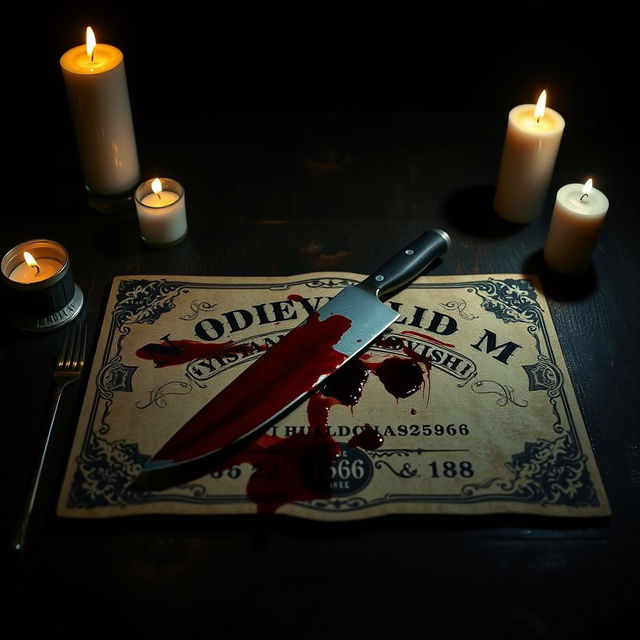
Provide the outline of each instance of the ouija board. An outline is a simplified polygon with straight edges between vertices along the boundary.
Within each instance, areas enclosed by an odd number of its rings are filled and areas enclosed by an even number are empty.
[[[191,481],[157,490],[130,488],[147,462],[195,414],[288,331],[313,317],[316,309],[348,285],[364,279],[360,274],[329,272],[277,278],[158,276],[126,276],[114,278],[57,508],[59,516],[85,518],[151,514],[281,514],[319,520],[354,520],[390,514],[465,514],[514,513],[569,517],[607,516],[611,511],[544,294],[535,276],[517,274],[421,277],[386,303],[400,314],[396,323],[320,389],[239,452]]]

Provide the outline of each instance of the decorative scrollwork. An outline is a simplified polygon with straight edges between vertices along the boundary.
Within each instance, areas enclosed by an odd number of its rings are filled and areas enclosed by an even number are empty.
[[[310,280],[305,282],[306,286],[313,288],[343,288],[347,286],[352,285],[358,284],[358,282],[354,280],[345,279],[323,278],[322,279]]]
[[[123,440],[109,441],[92,433],[77,460],[77,465],[68,499],[68,506],[75,508],[92,508],[97,506],[124,505],[132,500],[132,495],[125,490],[139,474],[149,457],[140,452],[137,444],[127,443]]]
[[[123,506],[147,500],[149,491],[130,491],[129,486],[136,479],[151,456],[140,453],[137,443],[128,443],[123,440],[109,441],[90,432],[89,438],[77,460],[77,465],[66,504],[72,508],[88,509],[103,506]],[[206,496],[207,490],[203,484],[195,482],[180,486],[183,498],[201,498]]]
[[[464,299],[457,299],[443,303],[439,305],[448,310],[457,311],[460,317],[466,320],[471,321],[480,317],[476,315],[470,314],[465,311],[467,303]]]
[[[181,292],[188,292],[186,285],[175,283],[169,283],[165,280],[122,280],[119,287],[113,312],[115,324],[117,328],[129,323],[146,323],[151,324],[163,314],[175,308],[174,300]]]
[[[97,379],[97,385],[100,396],[104,398],[111,398],[114,391],[132,392],[132,379],[134,374],[138,367],[126,365],[121,362],[122,358],[120,353],[98,372]]]
[[[396,455],[400,456],[407,457],[414,453],[420,454],[424,451],[420,449],[413,450],[409,449],[378,449],[376,450],[368,451],[368,455],[373,458],[374,457],[390,457]]]
[[[209,311],[215,308],[216,304],[205,301],[199,301],[195,300],[190,303],[190,307],[192,311],[192,313],[180,316],[180,320],[189,321],[196,319],[200,311]]]
[[[489,380],[480,380],[475,382],[471,385],[471,389],[476,393],[481,394],[497,394],[498,398],[496,401],[496,405],[501,407],[511,403],[516,406],[520,407],[524,407],[528,406],[528,402],[525,400],[518,402],[513,398],[514,389],[509,385],[503,385],[495,381]],[[496,385],[492,388],[488,385]]]
[[[108,433],[110,429],[106,419],[109,414],[115,392],[132,392],[132,379],[137,367],[122,364],[122,357],[120,353],[120,344],[119,342],[118,352],[105,366],[101,368],[96,377],[96,385],[98,396],[105,401],[104,409],[100,423],[99,432],[102,436]]]
[[[367,500],[361,497],[352,497],[344,499],[334,498],[328,500],[320,499],[316,499],[309,502],[310,506],[321,509],[333,509],[338,510],[345,507],[351,509],[361,508],[368,504]]]
[[[171,381],[149,391],[149,401],[145,403],[138,401],[135,406],[140,409],[148,408],[153,404],[159,408],[165,408],[168,404],[165,397],[169,395],[185,395],[189,393],[193,390],[193,386],[191,383],[182,381]]]
[[[537,299],[535,288],[531,281],[527,279],[511,279],[499,280],[491,278],[473,285],[468,291],[474,292],[483,299],[481,306],[506,323],[511,322],[525,322],[540,325],[542,321],[542,309]]]
[[[381,469],[383,466],[388,468],[392,473],[398,477],[408,479],[408,478],[419,477],[418,469],[413,469],[410,463],[404,463],[399,471],[395,469],[392,465],[385,460],[379,460],[374,463],[375,469]]]
[[[575,438],[568,432],[554,440],[538,439],[534,442],[526,442],[524,450],[512,456],[511,461],[505,465],[512,478],[494,478],[479,484],[467,484],[462,491],[466,495],[480,496],[498,487],[501,495],[522,501],[531,502],[543,505],[567,505],[577,507],[598,506],[599,503],[587,465],[587,457],[581,451]]]
[[[483,482],[470,485],[466,485],[462,487],[461,491],[462,495],[471,496],[475,495],[477,490],[482,489],[486,489],[490,487],[495,483],[500,481],[500,477],[494,477],[490,478]]]
[[[555,397],[560,393],[564,380],[562,373],[549,357],[539,353],[537,363],[530,365],[521,365],[528,377],[530,391],[543,390],[547,390],[549,397]]]

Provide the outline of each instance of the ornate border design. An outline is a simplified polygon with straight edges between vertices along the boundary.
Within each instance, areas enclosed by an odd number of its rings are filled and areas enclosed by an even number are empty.
[[[183,292],[188,292],[187,285],[179,283],[170,283],[165,280],[123,280],[120,284],[114,310],[115,323],[117,327],[130,323],[146,323],[151,324],[163,314],[175,308],[174,298]]]
[[[533,283],[528,279],[524,278],[519,280],[511,279],[501,280],[490,278],[486,281],[474,283],[467,291],[474,292],[483,299],[482,307],[505,322],[524,322],[531,323],[538,327],[542,325],[542,309],[537,300],[537,295]]]
[[[568,431],[554,440],[538,438],[535,442],[527,442],[523,451],[512,456],[511,462],[504,465],[512,475],[509,479],[494,478],[487,482],[467,485],[462,489],[466,496],[493,495],[489,492],[497,487],[502,495],[506,494],[525,502],[533,502],[543,505],[561,504],[576,507],[593,507],[599,504],[587,466],[587,458],[581,451]]]
[[[535,340],[539,361],[523,367],[529,379],[529,391],[546,391],[557,421],[549,427],[558,437],[529,442],[505,464],[505,476],[490,478],[464,486],[460,493],[435,495],[389,494],[377,501],[368,502],[359,496],[297,503],[303,508],[338,511],[365,509],[380,502],[417,502],[476,503],[480,501],[506,501],[544,505],[565,505],[578,508],[598,506],[599,502],[580,442],[564,387],[564,379],[556,363],[543,314],[533,283],[528,278],[502,280],[491,278],[481,281],[412,285],[423,289],[464,288],[482,298],[481,306],[504,322],[523,322]],[[203,485],[196,483],[180,487],[182,493],[132,494],[124,490],[137,475],[149,456],[139,451],[138,444],[107,440],[109,408],[116,393],[131,392],[135,368],[121,363],[122,344],[134,323],[153,323],[162,315],[175,308],[174,298],[193,289],[221,289],[235,286],[224,284],[132,279],[121,281],[117,294],[102,365],[97,378],[97,388],[90,415],[91,428],[87,430],[68,499],[68,506],[80,509],[151,502],[186,502],[204,504],[246,503],[246,496],[208,495]],[[355,281],[337,278],[303,279],[283,285],[246,285],[246,288],[287,289],[302,284],[314,288],[343,288]],[[516,404],[508,387],[495,382],[499,402]],[[419,472],[405,464],[400,470],[392,469],[395,475],[408,481]],[[408,455],[404,449],[369,452],[370,458]],[[161,401],[163,390],[159,389],[150,402]],[[561,422],[561,406],[567,423]],[[376,465],[383,464],[391,467],[390,462],[378,461]],[[200,309],[191,307],[195,314]],[[458,307],[461,316],[464,308]]]

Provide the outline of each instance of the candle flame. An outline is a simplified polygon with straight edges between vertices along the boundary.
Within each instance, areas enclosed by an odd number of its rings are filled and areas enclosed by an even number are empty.
[[[89,25],[86,30],[86,47],[87,55],[93,57],[93,52],[96,46],[96,40],[95,35],[91,27]]]
[[[37,262],[33,256],[28,251],[24,251],[23,256],[25,261],[29,266],[39,270],[39,266]]]
[[[152,182],[151,186],[153,193],[158,194],[162,191],[162,186],[161,182],[159,178],[155,178]]]
[[[534,115],[538,120],[544,116],[546,104],[546,90],[543,90],[540,95],[537,102],[534,113]]]
[[[591,193],[593,186],[593,181],[590,177],[584,185],[582,190],[582,194],[587,196]]]

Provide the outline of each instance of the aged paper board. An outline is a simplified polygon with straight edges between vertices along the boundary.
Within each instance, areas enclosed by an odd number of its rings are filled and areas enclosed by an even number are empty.
[[[390,391],[380,376],[370,374],[355,405],[333,404],[328,411],[328,433],[340,446],[340,457],[331,466],[331,495],[288,501],[271,510],[275,513],[320,520],[353,520],[391,514],[465,514],[516,513],[570,517],[605,516],[611,512],[544,295],[536,276],[516,274],[422,277],[386,303],[402,314],[389,332],[364,355],[372,363],[392,358],[413,360],[420,368],[423,383],[410,392]],[[127,276],[114,279],[58,505],[58,516],[84,518],[150,514],[253,514],[263,511],[246,487],[258,481],[260,470],[246,462],[213,471],[187,484],[158,491],[128,491],[144,464],[182,425],[267,348],[345,286],[363,279],[359,274],[329,272],[278,278],[255,277]],[[305,433],[310,424],[307,401],[270,428],[266,436],[273,443]],[[252,353],[209,357],[204,345],[230,342],[257,346]],[[367,429],[378,432],[377,448],[358,446],[351,438]],[[186,355],[179,350],[186,340],[202,350]],[[150,345],[151,356],[141,357],[141,348]],[[162,361],[163,354],[183,356]]]

